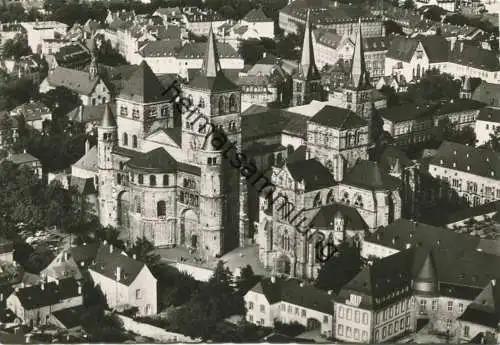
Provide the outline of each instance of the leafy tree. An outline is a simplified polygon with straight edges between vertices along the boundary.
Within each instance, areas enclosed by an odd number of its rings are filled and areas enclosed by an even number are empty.
[[[280,57],[286,59],[299,59],[299,53],[300,49],[299,48],[302,43],[302,39],[303,35],[301,36],[293,34],[289,34],[289,35],[281,39],[279,39],[276,45],[276,54]]]
[[[387,106],[389,107],[394,106],[399,104],[399,99],[397,94],[394,88],[386,85],[384,85],[379,91],[386,97],[387,101]]]
[[[245,64],[252,65],[256,63],[262,56],[265,50],[261,40],[252,39],[242,41],[239,47],[239,52],[243,59]]]
[[[490,138],[488,142],[484,145],[495,151],[500,152],[500,127],[497,126],[494,131],[494,132],[490,134]]]
[[[405,0],[404,5],[403,3],[403,8],[408,9],[414,9],[416,7],[415,4],[414,0]]]
[[[409,86],[406,95],[402,94],[401,96],[407,101],[420,103],[420,102],[444,100],[456,99],[459,98],[459,94],[461,86],[460,80],[455,80],[450,74],[442,74],[437,70],[431,70],[426,72],[422,79],[417,83]]]
[[[237,281],[237,288],[241,295],[243,295],[251,289],[257,282],[258,278],[254,273],[252,268],[250,265],[246,265],[248,266],[243,267]]]
[[[40,99],[52,112],[53,118],[53,122],[55,125],[54,129],[59,132],[62,132],[67,129],[68,124],[67,113],[72,110],[81,104],[81,101],[78,95],[74,92],[64,87],[57,87],[45,93],[40,95]]]
[[[476,140],[476,136],[474,130],[470,127],[465,127],[462,129],[458,129],[446,116],[438,121],[438,125],[436,129],[436,137],[439,142],[444,141],[449,141],[456,142],[461,144],[475,146]]]
[[[153,273],[158,271],[161,257],[155,253],[154,254],[155,246],[151,242],[144,237],[140,238],[137,238],[135,244],[127,251],[131,256],[135,255],[137,260],[141,261],[147,264],[150,269],[151,269]]]
[[[4,44],[2,54],[3,58],[11,58],[18,59],[23,56],[31,54],[31,50],[28,44],[27,38],[18,34],[17,36],[12,39],[7,40]]]

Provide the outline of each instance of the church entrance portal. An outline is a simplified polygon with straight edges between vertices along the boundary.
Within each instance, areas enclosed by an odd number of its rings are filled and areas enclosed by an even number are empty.
[[[118,224],[120,227],[128,229],[130,226],[129,214],[130,204],[130,196],[128,192],[123,192],[119,194],[118,199]]]
[[[192,235],[191,238],[191,247],[194,249],[196,249],[198,244],[198,239],[197,235]]]
[[[181,216],[180,233],[180,240],[179,242],[181,246],[186,244],[186,239],[191,239],[191,246],[193,237],[191,237],[197,233],[198,223],[198,218],[194,211],[189,209],[183,212]]]

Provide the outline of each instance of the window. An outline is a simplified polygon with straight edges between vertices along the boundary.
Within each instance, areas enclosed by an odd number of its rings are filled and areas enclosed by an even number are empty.
[[[134,200],[135,208],[135,212],[137,213],[141,213],[141,201],[139,196],[135,196]]]
[[[346,318],[347,320],[351,320],[352,316],[352,311],[351,309],[347,309],[346,312]]]
[[[400,329],[404,329],[404,319],[401,319],[400,322]]]
[[[128,137],[127,133],[123,133],[122,140],[122,145],[124,146],[128,146]]]
[[[379,330],[375,331],[374,336],[374,340],[377,341],[379,340],[379,331],[377,331]]]
[[[362,331],[362,340],[366,342],[368,339],[368,332],[366,331]]]
[[[150,186],[156,186],[156,176],[154,175],[150,175],[149,180],[150,178]]]
[[[391,323],[388,327],[388,334],[389,336],[392,335],[393,330],[393,326]]]
[[[288,307],[288,313],[291,314],[292,314],[293,310],[292,311],[292,307],[290,304]]]
[[[352,337],[352,328],[348,326],[346,328],[346,336],[348,337]]]
[[[339,306],[338,313],[339,315],[337,316],[341,319],[345,318],[344,317],[344,308],[341,306]]]
[[[307,310],[303,309],[301,311],[301,317],[306,317],[306,311]]]
[[[470,335],[470,327],[468,326],[464,326],[463,332],[463,336],[465,337],[469,337]]]
[[[394,332],[397,333],[398,329],[398,321],[395,321],[394,324]]]
[[[464,308],[463,304],[461,302],[459,305],[459,312],[462,313]]]
[[[408,315],[406,318],[406,326],[409,327],[410,325],[410,318]]]
[[[299,315],[299,308],[296,307],[295,310],[295,315]]]
[[[451,328],[452,324],[452,320],[447,320],[446,328],[447,327],[449,330]]]
[[[384,310],[383,313],[383,321],[386,321],[387,317],[387,310]]]
[[[140,115],[139,110],[137,109],[133,109],[132,114],[133,119],[139,119]]]
[[[426,303],[427,301],[423,299],[420,302],[420,313],[424,313],[426,310]]]
[[[260,325],[264,325],[264,319],[260,319]]]
[[[237,106],[237,99],[235,94],[232,94],[229,99],[229,108],[230,112],[236,112],[238,107]]]
[[[368,315],[367,313],[363,313],[363,324],[367,325],[368,323]]]
[[[136,289],[136,294],[135,292],[136,296],[136,299],[141,299],[142,297],[141,289]]]
[[[127,108],[123,106],[121,106],[120,109],[120,115],[123,116],[127,116],[128,114]]]
[[[137,137],[138,136],[134,135],[132,137],[132,146],[133,148],[137,148],[138,144]]]
[[[260,305],[260,312],[265,312],[265,306],[264,305]]]
[[[157,203],[157,216],[160,217],[165,217],[166,215],[166,202],[162,200]]]
[[[139,184],[143,184],[144,183],[143,179],[143,175],[141,174],[139,174],[138,177],[138,182]]]
[[[356,328],[354,330],[354,338],[357,340],[361,339],[360,338],[360,330]]]
[[[323,318],[323,323],[328,323],[328,318],[329,320],[328,316],[324,315]]]
[[[249,310],[253,310],[254,306],[254,303],[253,302],[249,302],[248,304],[248,308]]]
[[[438,302],[437,300],[433,300],[432,303],[432,310],[435,311],[438,309]]]
[[[448,311],[452,311],[453,309],[453,301],[448,301],[448,303],[447,307]]]
[[[383,327],[382,334],[382,339],[386,338],[387,334],[387,328],[385,327]]]
[[[169,176],[167,175],[163,175],[163,186],[168,186],[169,184]]]
[[[199,108],[204,108],[205,106],[205,102],[203,98],[200,98],[199,103]]]
[[[343,336],[343,333],[344,329],[343,325],[339,324],[338,327],[338,332],[337,330],[338,335]]]
[[[360,320],[360,313],[359,311],[355,311],[355,322],[358,322],[359,324]]]

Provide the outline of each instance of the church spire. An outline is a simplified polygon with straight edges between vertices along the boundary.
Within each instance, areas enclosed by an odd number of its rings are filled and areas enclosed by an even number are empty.
[[[210,28],[207,42],[207,46],[201,70],[202,74],[207,77],[215,77],[222,71],[221,66],[217,50],[217,47],[215,37],[213,30],[212,24],[210,24]]]
[[[366,87],[370,85],[369,80],[368,73],[366,68],[363,45],[361,19],[359,19],[358,28],[356,35],[354,52],[351,67],[351,71],[348,86],[349,86],[355,89],[361,89]]]
[[[302,55],[299,67],[299,71],[301,76],[306,80],[319,78],[319,72],[317,67],[315,63],[314,52],[313,36],[312,27],[310,16],[310,8],[307,11],[307,16],[305,26],[304,38],[303,42]]]

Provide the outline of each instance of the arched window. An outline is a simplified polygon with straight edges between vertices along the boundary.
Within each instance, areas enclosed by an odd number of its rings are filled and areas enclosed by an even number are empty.
[[[128,137],[127,133],[123,133],[122,140],[122,145],[124,146],[128,146]]]
[[[124,163],[122,162],[119,163],[119,168],[120,170],[124,170]]]
[[[281,153],[278,153],[277,158],[277,165],[280,166],[283,164],[283,158]]]
[[[192,95],[188,95],[189,108],[190,107],[192,107],[194,105],[193,100],[193,99]]]
[[[199,103],[199,108],[204,108],[205,106],[205,102],[203,98],[200,98]]]
[[[143,176],[144,175],[140,174],[138,176],[138,182],[139,184],[143,184],[144,183]]]
[[[132,146],[133,148],[137,148],[138,144],[137,137],[138,136],[134,135],[132,137]]]
[[[229,99],[229,108],[230,112],[236,112],[237,110],[237,98],[235,94],[232,94]]]
[[[164,186],[168,186],[169,184],[169,176],[167,175],[163,175],[163,184]]]
[[[122,175],[118,173],[117,176],[117,184],[120,185],[121,185],[122,179]]]
[[[287,154],[290,155],[294,153],[294,147],[292,145],[288,145],[287,148]]]
[[[221,114],[225,113],[225,101],[224,96],[221,96],[219,99],[218,106],[219,114]]]
[[[162,200],[157,203],[157,216],[160,217],[165,217],[166,215],[166,205],[165,201]]]
[[[150,180],[149,183],[150,181],[150,186],[156,186],[156,176],[154,175],[150,175],[149,180]]]
[[[330,204],[334,203],[335,202],[334,197],[334,195],[333,190],[330,190],[327,195],[327,203]]]
[[[274,166],[275,162],[275,157],[273,153],[271,153],[268,158],[268,163],[270,167]]]
[[[359,207],[363,207],[362,197],[361,195],[357,195],[356,199],[355,200],[354,205]]]
[[[134,209],[136,213],[140,213],[142,212],[140,196],[135,196],[134,199]]]
[[[322,194],[318,193],[315,198],[313,202],[313,207],[317,207],[322,205],[321,195]]]

